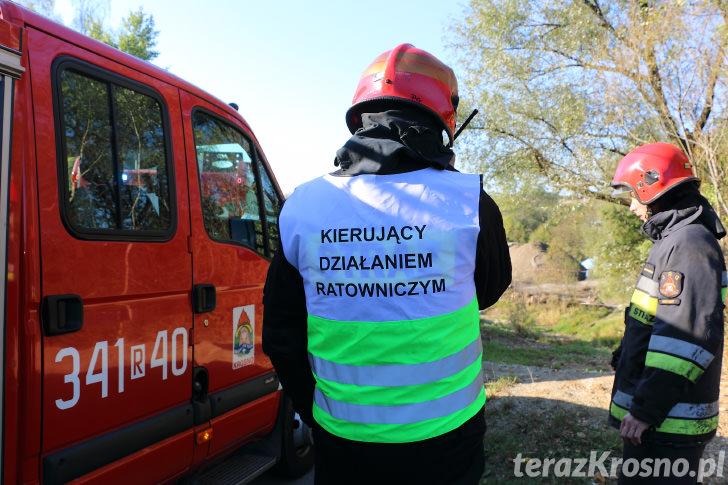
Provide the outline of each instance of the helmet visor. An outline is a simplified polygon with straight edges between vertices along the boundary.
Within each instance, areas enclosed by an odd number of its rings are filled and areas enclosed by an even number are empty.
[[[612,186],[613,190],[611,194],[611,198],[629,199],[633,193],[632,188],[627,184],[613,184]]]

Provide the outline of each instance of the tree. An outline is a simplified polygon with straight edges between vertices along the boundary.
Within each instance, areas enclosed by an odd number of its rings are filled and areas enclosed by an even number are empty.
[[[516,183],[502,185],[490,193],[498,204],[501,212],[508,241],[524,243],[528,242],[533,232],[549,220],[559,200],[558,195],[549,192],[539,185],[518,187]]]
[[[55,21],[60,22],[61,20],[60,16],[55,12],[55,0],[16,0],[16,2],[23,6],[41,14]]]
[[[461,79],[461,98],[482,109],[480,114],[463,134],[467,141],[461,153],[469,163],[497,180],[530,180],[575,194],[615,202],[608,186],[618,159],[639,144],[665,140],[682,148],[694,164],[705,190],[722,216],[728,215],[728,109],[726,60],[728,4],[725,0],[676,1],[672,0],[471,0],[450,39],[464,75]],[[460,113],[469,114],[468,105]]]
[[[75,11],[72,27],[77,31],[108,43],[97,36],[103,34],[103,21],[108,15],[110,8],[109,0],[72,0]]]
[[[596,237],[593,241],[593,254],[595,261],[593,275],[600,280],[600,295],[603,299],[623,303],[629,300],[630,295],[634,290],[635,282],[652,246],[652,242],[640,232],[641,221],[631,213],[614,204],[603,202],[598,204],[599,213],[598,218],[599,226],[594,233]]]
[[[130,12],[128,16],[122,20],[122,27],[119,33],[107,30],[104,26],[103,15],[99,14],[99,8],[89,6],[89,0],[78,0],[78,6],[77,24],[84,26],[80,31],[91,37],[144,60],[154,60],[160,52],[154,50],[159,32],[154,29],[154,20],[152,15],[146,15],[141,7],[136,11]]]
[[[118,42],[116,46],[121,50],[145,60],[151,60],[157,57],[159,53],[153,49],[156,44],[156,39],[159,33],[158,31],[154,30],[154,20],[151,15],[146,16],[142,8],[140,6],[137,11],[130,12],[128,17],[123,20],[123,28],[118,37]]]
[[[156,31],[153,16],[145,14],[141,6],[135,11],[131,11],[127,17],[122,20],[122,27],[118,33],[105,27],[105,19],[108,15],[110,8],[109,0],[72,0],[75,10],[75,14],[72,24],[73,28],[82,33],[130,54],[148,61],[155,59],[160,54],[155,48],[159,31]],[[61,19],[55,12],[55,0],[19,0],[19,3],[60,23]]]

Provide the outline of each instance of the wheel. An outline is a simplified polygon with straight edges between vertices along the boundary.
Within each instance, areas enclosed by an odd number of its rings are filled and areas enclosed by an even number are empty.
[[[281,452],[280,459],[275,468],[276,472],[291,478],[301,476],[310,470],[314,463],[314,449],[311,429],[303,422],[295,411],[291,400],[284,395],[280,417],[282,421]]]

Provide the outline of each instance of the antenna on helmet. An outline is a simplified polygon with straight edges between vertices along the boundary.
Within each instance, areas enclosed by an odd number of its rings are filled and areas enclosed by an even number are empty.
[[[462,131],[470,122],[473,118],[478,112],[478,111],[479,110],[475,109],[473,111],[458,129],[454,135],[453,138],[453,142],[459,135]]]

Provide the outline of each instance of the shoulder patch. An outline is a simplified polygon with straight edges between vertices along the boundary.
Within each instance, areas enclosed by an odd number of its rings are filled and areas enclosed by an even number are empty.
[[[641,274],[651,279],[653,278],[654,274],[655,267],[653,264],[647,263],[646,263],[643,268],[641,272]]]
[[[660,294],[668,298],[675,298],[681,294],[683,287],[684,274],[674,271],[665,271],[660,274],[659,287]]]

